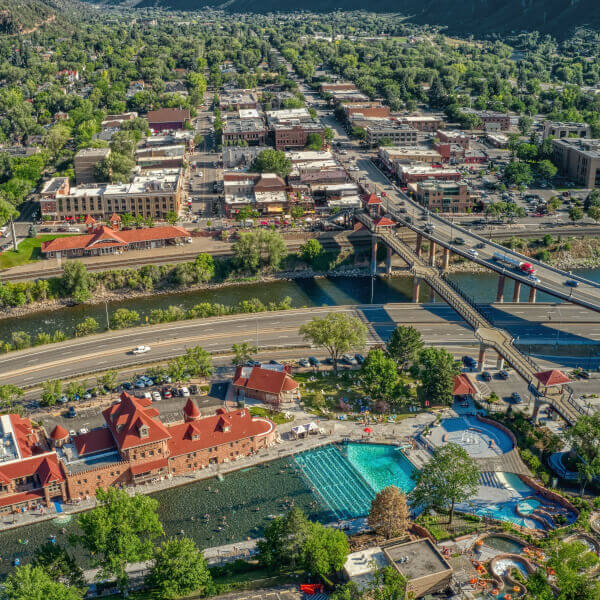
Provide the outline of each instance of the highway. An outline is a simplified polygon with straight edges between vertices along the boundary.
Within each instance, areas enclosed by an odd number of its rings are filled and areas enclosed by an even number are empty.
[[[213,353],[229,352],[233,343],[246,341],[260,347],[287,348],[306,346],[298,332],[299,326],[316,316],[323,316],[330,312],[347,312],[361,319],[368,327],[368,345],[379,344],[386,340],[397,324],[412,324],[420,330],[427,344],[451,347],[476,346],[477,342],[472,330],[452,308],[442,303],[422,305],[406,303],[398,304],[326,307],[201,319],[115,331],[10,353],[4,356],[0,368],[1,383],[31,387],[49,379],[64,379],[110,369],[122,369],[140,364],[162,361],[184,353],[186,348],[198,345]],[[572,305],[534,304],[496,304],[485,308],[496,325],[507,330],[523,344],[543,344],[589,343],[600,340],[600,324],[590,312]],[[131,349],[142,344],[150,346],[152,351],[139,356],[131,354]]]

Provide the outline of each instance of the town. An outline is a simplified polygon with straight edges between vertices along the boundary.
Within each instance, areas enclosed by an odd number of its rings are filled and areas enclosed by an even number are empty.
[[[526,31],[466,37],[392,15],[357,12],[234,14],[212,9],[184,12],[68,2],[69,10],[26,0],[23,14],[10,9],[0,32],[0,436],[0,594],[4,598],[197,598],[301,600],[600,598],[600,465],[596,439],[600,436],[600,65],[596,31],[581,28],[559,38]]]

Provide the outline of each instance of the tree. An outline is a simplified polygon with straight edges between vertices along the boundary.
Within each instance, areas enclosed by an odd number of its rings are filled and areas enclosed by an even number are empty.
[[[453,443],[447,443],[446,445],[436,449],[430,462],[420,471],[415,471],[413,475],[417,485],[410,494],[411,504],[414,508],[423,508],[436,507],[444,509],[450,507],[449,523],[452,522],[455,504],[466,501],[476,494],[479,478],[479,473],[476,463],[461,446]]]
[[[280,234],[274,231],[262,230],[257,231],[241,233],[232,248],[235,262],[239,268],[256,273],[260,267],[269,267],[273,269],[277,269],[287,254],[287,247],[283,239]]]
[[[583,210],[581,207],[575,206],[571,206],[573,207],[570,207],[568,212],[569,218],[572,222],[580,221],[583,217]]]
[[[59,380],[47,380],[42,383],[41,405],[46,406],[51,406],[55,404],[58,399],[61,395],[62,391],[62,382]]]
[[[104,578],[114,576],[121,590],[127,590],[128,576],[126,569],[128,563],[149,560],[153,555],[153,540],[163,534],[163,529],[157,515],[158,501],[149,496],[141,494],[131,497],[126,491],[113,488],[104,489],[98,488],[96,494],[97,502],[96,509],[78,515],[78,523],[82,533],[74,538],[91,556],[92,564],[100,568],[100,576]]]
[[[286,157],[285,153],[280,150],[268,149],[260,152],[253,162],[250,168],[251,172],[264,173],[275,173],[281,177],[285,178],[291,170],[291,163],[290,159]]]
[[[414,326],[397,326],[390,337],[387,343],[387,350],[390,355],[398,364],[401,370],[405,368],[406,364],[410,361],[414,361],[424,345],[421,333]]]
[[[300,327],[300,334],[308,341],[327,350],[333,362],[333,367],[336,374],[338,361],[341,355],[352,350],[359,350],[365,346],[367,330],[366,326],[357,318],[349,316],[345,313],[329,313],[325,318],[315,317],[309,322]]]
[[[579,478],[582,488],[582,492],[588,482],[595,477],[600,476],[600,449],[598,445],[598,440],[600,437],[600,414],[595,412],[590,415],[582,415],[573,426],[565,430],[563,434],[564,438],[571,447],[581,466],[578,466],[578,472]]]
[[[65,580],[69,585],[81,589],[85,587],[83,572],[75,560],[61,545],[50,542],[48,542],[36,549],[32,565],[43,568],[53,580],[57,581],[61,579]]]
[[[2,596],[4,600],[82,600],[82,595],[77,588],[68,586],[55,580],[40,566],[25,565],[18,567],[6,578]]]
[[[249,344],[248,342],[238,343],[234,343],[232,347],[233,356],[232,363],[234,365],[242,365],[246,363],[258,352],[258,348]]]
[[[110,320],[110,324],[112,329],[121,329],[134,326],[139,320],[139,314],[137,311],[124,308],[119,308],[111,315]]]
[[[364,596],[362,592],[355,581],[350,581],[342,586],[338,586],[330,596],[330,600],[363,600]]]
[[[406,579],[393,565],[388,565],[375,571],[373,575],[373,579],[368,589],[368,597],[373,600],[404,600],[406,597]]]
[[[556,166],[548,159],[544,159],[536,163],[535,168],[539,176],[545,179],[551,179],[557,174],[558,170]]]
[[[300,248],[300,255],[304,261],[312,265],[315,261],[323,252],[323,247],[320,242],[316,239],[313,238],[306,241]]]
[[[206,378],[211,376],[213,372],[212,358],[209,352],[205,350],[200,346],[194,346],[196,347],[186,349],[186,351],[183,357],[186,365],[186,370],[191,377],[201,377]]]
[[[177,213],[173,211],[170,211],[166,213],[165,217],[165,221],[170,225],[174,225],[178,222],[178,217]]]
[[[169,600],[194,592],[204,593],[213,581],[205,559],[191,538],[179,538],[166,541],[155,551],[154,557],[155,561],[147,582],[158,598]]]
[[[505,167],[503,176],[508,185],[524,186],[529,185],[533,180],[530,167],[526,162],[512,161]]]
[[[316,151],[320,151],[323,146],[323,138],[317,133],[310,133],[307,137],[306,148],[310,150]]]
[[[261,564],[267,567],[280,569],[290,566],[294,567],[301,560],[301,551],[309,532],[310,522],[301,509],[293,508],[281,517],[277,517],[266,526],[264,533],[264,539],[257,541],[258,559]]]
[[[329,127],[325,127],[324,130],[323,136],[327,144],[330,145],[333,140],[335,136],[333,129]]]
[[[327,576],[342,569],[349,553],[349,543],[346,534],[341,530],[323,526],[319,523],[310,523],[308,527],[308,534],[301,548],[301,564],[306,571],[318,577]]]
[[[420,391],[424,399],[435,401],[437,403],[446,404],[450,405],[452,402],[452,396],[454,376],[460,373],[460,368],[458,363],[451,354],[442,348],[425,348],[419,353],[418,364],[418,370],[421,383]]]
[[[99,328],[98,322],[92,317],[86,317],[82,322],[78,323],[76,327],[74,332],[76,337],[80,337],[90,335],[97,332]]]
[[[560,207],[562,203],[561,199],[556,196],[552,196],[548,201],[547,206],[548,213],[551,214],[555,213]]]
[[[214,277],[215,273],[215,267],[214,258],[209,254],[205,253],[201,253],[195,258],[194,264],[197,274],[197,278],[199,282],[205,282],[210,281]]]
[[[538,150],[536,144],[523,143],[519,143],[516,149],[516,156],[520,159],[526,161],[532,161],[537,158]]]
[[[0,197],[0,226],[2,226],[14,219],[18,218],[19,212],[10,202],[6,200],[2,197]]]
[[[112,389],[116,386],[116,382],[118,377],[118,371],[114,370],[109,370],[104,373],[100,376],[99,376],[97,380],[100,385],[108,389]]]
[[[394,360],[388,356],[382,349],[371,349],[367,355],[360,369],[360,378],[364,389],[372,398],[392,402],[398,394],[398,377],[397,366]]]
[[[404,492],[401,492],[397,487],[392,485],[385,488],[376,494],[375,498],[372,500],[370,511],[368,517],[368,524],[376,533],[383,536],[387,539],[403,535],[408,530],[410,513]]]
[[[588,210],[588,216],[593,220],[596,222],[600,222],[600,207],[596,206],[591,206]]]
[[[260,213],[254,209],[253,210],[250,206],[246,206],[241,208],[235,216],[236,221],[240,222],[244,221],[248,219],[254,219],[259,217]]]
[[[79,303],[87,301],[91,296],[91,291],[92,283],[91,278],[84,264],[77,260],[66,262],[63,268],[63,274],[61,278],[61,283],[65,293],[71,296],[75,301]]]
[[[522,135],[526,135],[530,130],[533,123],[533,119],[526,115],[521,115],[518,120],[518,127]]]
[[[23,399],[24,393],[23,389],[13,384],[4,384],[0,386],[0,410],[4,413],[14,412],[16,410],[22,409],[22,407],[15,407],[15,404]]]

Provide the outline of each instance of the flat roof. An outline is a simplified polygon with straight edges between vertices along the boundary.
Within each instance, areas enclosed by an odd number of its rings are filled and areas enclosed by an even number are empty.
[[[441,573],[448,571],[452,571],[452,567],[445,560],[429,539],[423,538],[415,541],[392,545],[383,548],[383,551],[387,558],[393,563],[397,570],[409,580],[416,580],[431,575]]]
[[[388,562],[380,546],[376,546],[349,554],[344,566],[344,570],[349,578],[359,577],[366,574],[371,573],[376,569],[386,566]]]

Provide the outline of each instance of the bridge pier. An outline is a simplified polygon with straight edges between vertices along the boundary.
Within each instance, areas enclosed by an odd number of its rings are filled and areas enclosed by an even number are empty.
[[[378,242],[376,237],[373,237],[372,239],[371,266],[371,273],[372,275],[376,274],[377,264],[377,258]]]
[[[418,233],[416,239],[416,249],[415,254],[416,252],[417,257],[421,258],[422,254],[422,241],[423,239],[422,234]]]
[[[535,396],[534,403],[534,405],[532,415],[532,422],[534,425],[539,423],[538,422],[539,412],[541,407],[544,402],[537,396]]]
[[[500,354],[498,354],[496,366],[497,371],[498,370],[502,370],[504,367],[505,360],[503,356]]]
[[[530,287],[528,303],[534,303],[536,302],[537,288],[533,287]]]
[[[478,369],[479,373],[480,372],[484,371],[485,367],[485,361],[486,347],[483,343],[482,345],[481,343],[479,352]]]
[[[515,280],[514,284],[513,299],[513,303],[519,303],[520,301],[521,283],[522,282]]]
[[[499,276],[498,283],[497,296],[496,301],[499,303],[503,303],[504,299],[505,276],[503,274]]]
[[[393,256],[392,250],[390,246],[387,246],[386,265],[386,274],[391,274],[392,270],[392,254]]]
[[[435,261],[436,245],[434,241],[430,239],[429,260],[429,265],[431,266],[435,266]]]
[[[435,291],[433,287],[432,286],[428,286],[430,287],[430,296],[429,300],[431,303],[435,303]]]
[[[413,284],[412,303],[418,303],[419,301],[420,289],[421,281],[419,277],[414,275]]]
[[[447,271],[449,267],[450,257],[450,249],[445,247],[443,253],[443,260],[442,269],[443,271]]]

